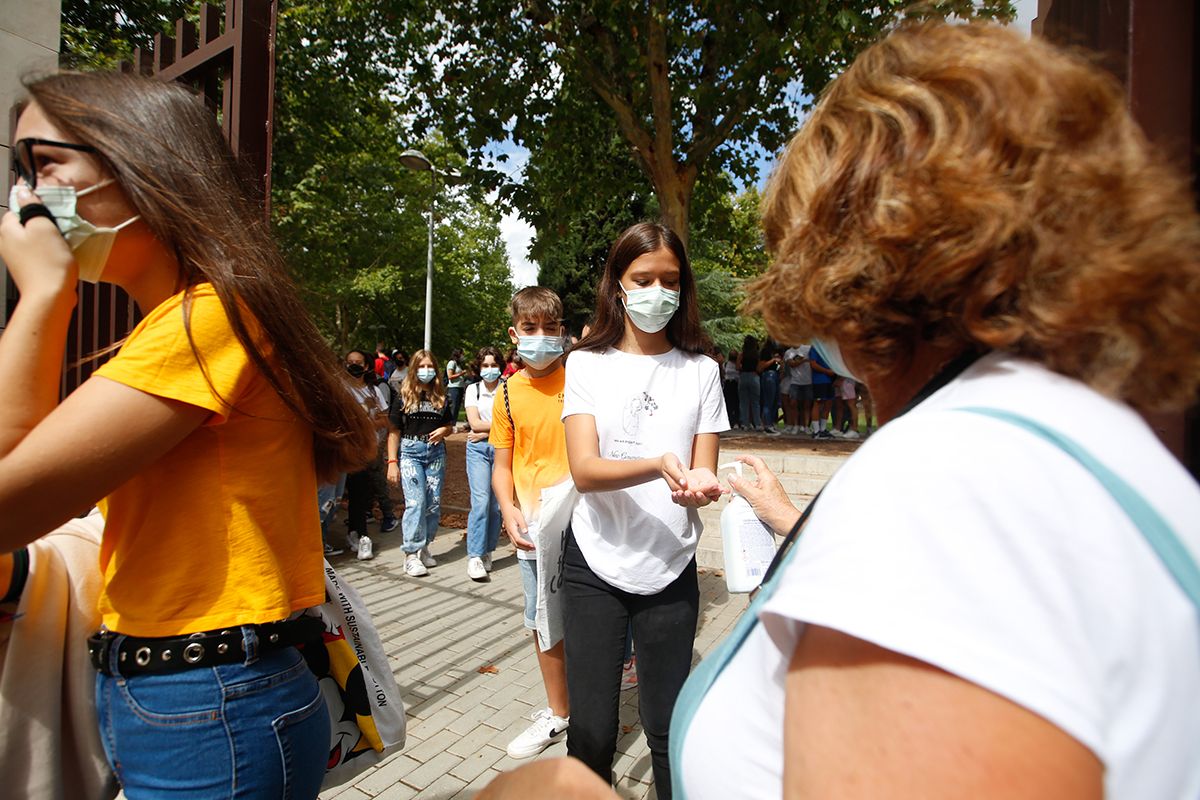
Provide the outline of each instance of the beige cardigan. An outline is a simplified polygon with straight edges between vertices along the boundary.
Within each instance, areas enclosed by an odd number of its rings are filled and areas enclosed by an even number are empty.
[[[88,659],[86,638],[100,626],[97,602],[101,581],[97,558],[104,520],[95,508],[86,518],[73,520],[29,545],[30,572],[13,621],[0,623],[0,778],[3,796],[70,800],[114,797],[118,788],[106,761],[98,731],[94,701],[95,672]]]

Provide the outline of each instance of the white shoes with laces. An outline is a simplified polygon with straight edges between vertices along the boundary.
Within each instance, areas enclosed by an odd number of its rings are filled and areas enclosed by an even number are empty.
[[[468,559],[467,570],[467,576],[474,581],[485,581],[489,579],[488,573],[484,565],[482,557],[472,557]]]
[[[358,560],[363,561],[369,560],[374,557],[373,550],[373,544],[371,538],[364,534],[358,538],[358,542],[356,556]]]
[[[509,743],[506,749],[508,755],[515,759],[528,758],[538,754],[552,744],[562,740],[566,736],[569,725],[569,718],[558,717],[547,707],[534,712],[531,716],[533,724]]]
[[[404,570],[406,574],[411,577],[422,577],[428,575],[428,570],[422,562],[419,553],[409,553],[406,557]]]

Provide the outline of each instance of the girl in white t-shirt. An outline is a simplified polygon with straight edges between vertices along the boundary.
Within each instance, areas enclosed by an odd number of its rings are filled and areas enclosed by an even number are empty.
[[[502,356],[497,348],[489,346],[479,349],[475,365],[481,380],[467,387],[465,404],[469,427],[466,448],[466,468],[471,498],[467,529],[468,577],[476,581],[486,581],[492,569],[492,554],[498,543],[501,524],[500,508],[495,494],[492,489],[492,474],[495,450],[489,441],[494,397],[500,381]]]
[[[581,497],[573,516],[564,552],[565,636],[568,688],[572,712],[567,751],[608,781],[616,745],[622,660],[630,621],[638,655],[641,719],[651,752],[658,797],[670,797],[667,733],[674,701],[689,672],[698,611],[698,589],[694,554],[701,526],[695,509],[719,497],[721,490],[715,476],[720,432],[729,429],[717,363],[704,355],[709,345],[700,325],[694,281],[682,242],[674,232],[659,224],[641,223],[626,230],[612,247],[597,293],[596,323],[590,334],[575,347],[568,361],[563,412],[570,468]]]

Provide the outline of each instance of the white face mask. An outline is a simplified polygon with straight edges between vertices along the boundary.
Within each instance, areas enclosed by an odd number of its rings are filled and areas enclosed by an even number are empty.
[[[436,375],[436,371],[432,368],[423,367],[417,369],[417,378],[422,383],[428,383],[432,382]]]
[[[838,375],[850,378],[859,383],[864,382],[851,373],[841,354],[840,349],[835,341],[821,339],[814,337],[812,341],[812,346],[831,369]]]
[[[635,326],[646,333],[656,333],[665,328],[679,306],[680,292],[666,289],[659,285],[638,289],[623,289],[626,296],[624,303],[626,312]]]
[[[94,284],[100,280],[118,232],[141,217],[136,215],[114,227],[98,227],[79,216],[76,210],[77,199],[112,183],[114,179],[109,178],[79,192],[71,186],[41,185],[35,193],[53,216],[60,231],[66,240],[78,264],[80,280]],[[14,185],[10,191],[9,208],[15,211],[20,205],[17,196],[18,186]]]

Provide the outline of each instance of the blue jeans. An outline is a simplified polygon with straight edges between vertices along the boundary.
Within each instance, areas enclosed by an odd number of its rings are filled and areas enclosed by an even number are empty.
[[[443,443],[432,445],[424,441],[413,439],[402,439],[400,464],[401,482],[405,500],[405,509],[402,520],[403,551],[412,554],[429,545],[435,537],[440,519],[440,501],[445,468],[445,447]]]
[[[123,678],[97,674],[96,705],[103,744],[109,761],[129,800],[168,797],[172,800],[317,798],[330,749],[330,719],[316,679],[295,647],[272,651],[256,658],[257,638],[253,628],[243,627],[243,637],[250,655],[245,663]]]
[[[741,371],[739,375],[739,380],[740,422],[743,426],[753,429],[761,427],[762,423],[761,419],[760,382],[759,376],[755,372]]]
[[[493,551],[498,545],[501,526],[501,518],[498,501],[493,491],[491,482],[494,459],[494,448],[489,442],[468,442],[466,446],[466,470],[470,489],[471,503],[467,527],[467,557],[480,557]]]

